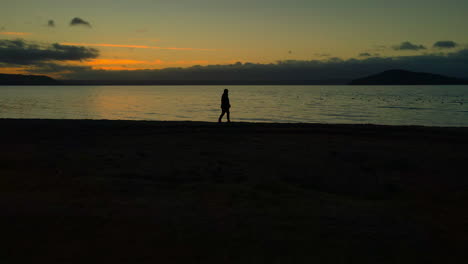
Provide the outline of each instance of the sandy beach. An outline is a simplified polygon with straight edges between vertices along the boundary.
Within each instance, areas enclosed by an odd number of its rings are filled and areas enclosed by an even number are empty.
[[[468,128],[356,125],[232,123],[62,120],[24,120],[2,119],[0,123],[0,189],[1,234],[4,241],[0,256],[4,263],[27,262],[53,263],[315,263],[454,263],[467,258],[466,246],[468,242]]]

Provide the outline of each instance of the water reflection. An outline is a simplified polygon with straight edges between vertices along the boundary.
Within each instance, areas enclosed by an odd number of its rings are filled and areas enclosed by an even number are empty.
[[[281,86],[232,86],[228,87],[216,86],[67,86],[1,86],[0,91],[0,118],[37,118],[102,119],[167,120],[216,121],[220,111],[220,95],[225,88],[229,88],[232,107],[231,111],[232,121],[267,122],[310,122],[333,123],[359,123],[448,126],[468,126],[468,87],[464,86]]]

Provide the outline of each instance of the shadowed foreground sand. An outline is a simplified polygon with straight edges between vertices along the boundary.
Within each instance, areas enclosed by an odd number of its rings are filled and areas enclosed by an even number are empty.
[[[310,263],[448,263],[457,263],[468,256],[464,251],[468,241],[468,128],[397,127],[364,125],[272,124],[175,122],[26,120],[0,120],[0,201],[2,246],[0,257],[2,264],[26,261],[44,263]]]

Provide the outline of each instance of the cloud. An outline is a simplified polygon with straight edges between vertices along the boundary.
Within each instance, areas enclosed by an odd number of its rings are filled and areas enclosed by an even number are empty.
[[[106,70],[100,69],[84,70],[67,74],[63,76],[70,79],[121,80],[210,80],[216,81],[223,80],[262,80],[273,81],[296,80],[314,80],[337,79],[349,80],[392,69],[400,69],[435,73],[462,78],[468,78],[466,70],[468,66],[468,49],[445,54],[440,53],[409,56],[385,57],[369,57],[362,59],[346,59],[332,58],[325,60],[316,60],[304,61],[290,60],[267,64],[251,63],[237,63],[225,65],[218,65],[194,66],[186,68],[176,68],[131,70]],[[120,69],[118,68],[107,68],[111,69]]]
[[[315,80],[336,79],[349,80],[392,69],[399,69],[424,72],[428,72],[468,79],[468,48],[445,53],[441,52],[408,56],[381,57],[376,54],[368,52],[371,56],[347,59],[333,57],[321,60],[288,60],[265,64],[259,63],[251,63],[215,64],[205,61],[188,61],[166,62],[158,60],[148,61],[113,59],[97,59],[99,53],[96,49],[82,46],[69,46],[61,44],[41,44],[20,40],[0,40],[0,67],[13,67],[20,66],[30,72],[56,75],[69,79],[108,80],[178,80],[182,81],[193,80],[211,80],[215,81],[228,80],[248,81],[253,80],[274,81],[297,80]],[[158,69],[161,65],[167,66],[174,65],[193,65],[197,63],[199,65],[183,68],[177,67]],[[155,65],[152,69],[151,64]]]
[[[76,17],[72,19],[70,23],[70,26],[76,26],[80,25],[90,27],[91,29],[91,24],[88,22],[80,18]]]
[[[33,67],[24,69],[25,72],[37,74],[52,74],[72,72],[79,72],[88,71],[92,69],[90,66],[85,66],[69,65],[53,63],[39,63]]]
[[[50,27],[55,27],[55,21],[53,20],[48,20],[48,22],[47,26]]]
[[[393,46],[393,49],[396,50],[414,50],[412,51],[422,50],[426,49],[426,47],[422,45],[420,45],[414,44],[408,41],[404,42],[401,43],[401,44]]]
[[[19,32],[0,32],[0,35],[8,35],[21,36],[30,35],[33,33]]]
[[[434,49],[435,48],[446,49],[454,48],[458,46],[458,44],[456,42],[452,41],[438,41],[433,44]]]
[[[143,60],[121,59],[91,59],[84,62],[73,62],[72,65],[91,66],[93,70],[125,70],[129,71],[140,70],[148,70],[165,68],[172,67],[178,67],[183,66],[185,67],[193,65],[205,65],[214,64],[214,62],[206,60],[186,60],[168,61],[164,61],[159,59],[155,60]],[[224,64],[229,62],[223,61],[223,65]]]
[[[28,42],[20,39],[15,40],[0,40],[0,63],[4,63],[14,65],[29,65],[52,61],[77,61],[94,58],[98,57],[99,53],[98,50],[91,48],[71,46],[66,46],[58,44],[59,43],[43,45],[32,42]]]
[[[124,48],[128,48],[147,49],[168,50],[176,50],[197,51],[215,51],[215,49],[208,49],[192,48],[188,48],[168,47],[158,47],[154,46],[138,45],[115,44],[100,44],[80,43],[73,43],[63,42],[65,43],[61,43],[61,45],[72,46],[88,46],[103,47]]]
[[[379,55],[381,54],[377,53],[372,54],[368,52],[365,52],[358,54],[358,57],[376,57],[381,56]]]

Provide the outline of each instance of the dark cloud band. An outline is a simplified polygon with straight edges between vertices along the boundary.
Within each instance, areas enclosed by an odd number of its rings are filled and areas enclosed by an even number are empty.
[[[85,70],[71,73],[66,78],[74,79],[115,80],[211,80],[215,81],[224,80],[261,80],[265,81],[288,80],[313,80],[336,79],[351,79],[377,73],[391,69],[400,69],[435,73],[462,78],[468,78],[466,70],[468,66],[468,49],[446,54],[433,54],[409,56],[387,57],[374,56],[361,59],[346,59],[332,58],[324,60],[298,61],[294,60],[282,61],[270,64],[246,63],[239,63],[227,65],[218,65],[196,66],[185,68],[171,68],[156,70],[115,71],[107,70]]]
[[[448,49],[457,47],[459,45],[456,42],[452,41],[436,41],[438,42],[434,43],[433,47],[443,49]]]
[[[53,74],[60,73],[65,71],[70,72],[77,72],[88,71],[92,69],[90,66],[84,66],[66,65],[54,63],[38,63],[32,68],[28,68],[24,70],[30,73],[41,74]]]
[[[404,42],[401,43],[401,44],[393,46],[393,49],[396,50],[404,50],[402,51],[409,50],[415,51],[419,50],[423,50],[427,48],[423,45],[420,45],[414,44],[408,41]]]
[[[383,57],[376,55],[360,57],[363,59],[349,59],[331,58],[324,60],[312,60],[306,61],[290,60],[267,64],[253,63],[239,63],[227,65],[220,65],[194,66],[186,68],[169,68],[157,70],[141,70],[127,71],[97,70],[87,66],[81,66],[65,65],[59,61],[76,61],[95,58],[100,54],[96,49],[79,46],[65,46],[57,44],[42,45],[22,40],[0,40],[0,66],[25,65],[31,72],[44,73],[52,73],[65,72],[62,77],[71,79],[106,80],[211,80],[215,81],[222,80],[261,80],[266,81],[344,79],[351,79],[372,74],[391,69],[400,69],[423,72],[428,72],[468,79],[468,49],[459,50],[447,53],[436,52],[438,53],[407,56]]]
[[[77,61],[87,59],[95,58],[99,56],[98,50],[91,48],[75,46],[66,46],[58,44],[53,44],[43,45],[18,39],[19,40],[0,40],[0,63],[5,63],[15,65],[33,65],[39,63],[50,61]]]

